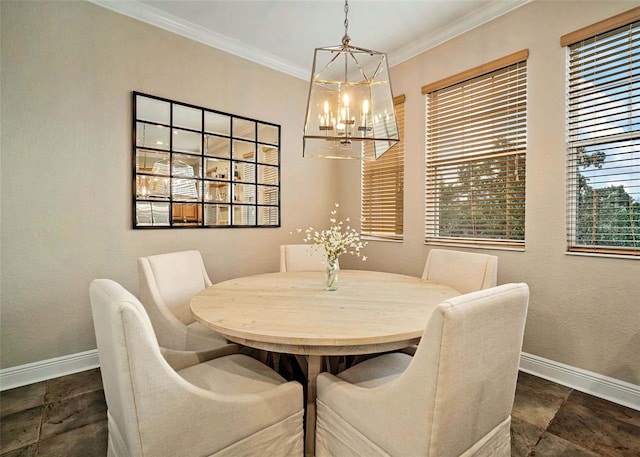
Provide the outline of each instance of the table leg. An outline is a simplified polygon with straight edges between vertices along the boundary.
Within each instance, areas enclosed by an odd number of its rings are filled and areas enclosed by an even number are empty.
[[[309,355],[308,361],[307,382],[306,428],[305,433],[305,453],[307,456],[311,456],[315,455],[315,437],[316,415],[317,377],[321,370],[322,362],[322,355]]]

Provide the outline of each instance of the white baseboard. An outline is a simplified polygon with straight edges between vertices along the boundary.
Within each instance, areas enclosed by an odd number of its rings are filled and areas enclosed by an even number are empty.
[[[640,411],[640,386],[636,385],[530,354],[522,353],[520,360],[520,370],[525,372],[580,391],[635,409]],[[6,390],[99,367],[97,349],[0,370],[0,391]]]
[[[13,367],[0,370],[0,391],[2,391],[50,379],[75,373],[99,367],[99,362],[97,350],[96,349],[83,352]]]
[[[640,411],[640,386],[581,369],[523,352],[520,358],[520,370],[525,372],[588,394]]]

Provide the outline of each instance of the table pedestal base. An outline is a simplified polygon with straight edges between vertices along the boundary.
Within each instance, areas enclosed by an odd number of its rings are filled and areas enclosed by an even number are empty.
[[[306,414],[305,437],[305,452],[306,456],[315,456],[315,434],[316,412],[317,377],[321,371],[323,355],[309,355],[308,360],[307,383]]]

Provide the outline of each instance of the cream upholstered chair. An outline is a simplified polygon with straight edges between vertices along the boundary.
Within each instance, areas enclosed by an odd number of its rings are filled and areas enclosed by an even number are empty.
[[[160,346],[172,349],[185,350],[200,350],[223,346],[228,343],[223,336],[207,328],[195,320],[191,313],[189,305],[191,299],[194,295],[212,284],[206,272],[202,258],[198,251],[192,250],[138,258],[139,292],[140,298],[150,318]]]
[[[306,244],[291,244],[280,246],[280,272],[291,271],[315,271],[320,270],[324,271],[326,268],[326,252],[323,246],[317,246]]]
[[[147,314],[138,300],[113,280],[99,279],[93,281],[90,288],[90,297],[102,376],[108,411],[108,457],[225,456],[303,455],[303,387],[297,382],[287,382],[278,374],[253,358],[233,352],[238,348],[234,345],[204,353],[165,350],[159,347]]]
[[[439,249],[431,249],[428,256],[422,278],[447,285],[454,288],[463,294],[496,286],[497,280],[498,257],[490,255]]]
[[[402,353],[391,353],[367,360],[335,376],[323,372],[317,379],[317,413],[316,456],[423,456],[438,457],[461,456],[510,456],[510,416],[514,397],[529,294],[527,284],[508,284],[449,299],[438,306],[431,316],[414,358]]]
[[[497,286],[498,256],[476,253],[471,253],[449,250],[433,249],[429,252],[422,278],[447,285],[454,288],[464,294]],[[417,346],[412,346],[401,350],[411,356],[415,353]]]

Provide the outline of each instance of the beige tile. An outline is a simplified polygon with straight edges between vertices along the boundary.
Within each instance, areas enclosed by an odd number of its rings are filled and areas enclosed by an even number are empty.
[[[638,413],[632,410],[580,392],[574,391],[556,415],[547,431],[602,456],[617,457],[640,457],[640,427],[638,423]]]
[[[518,386],[532,389],[536,391],[546,393],[554,396],[566,398],[571,393],[572,389],[536,376],[520,371],[518,374]]]
[[[39,445],[38,457],[104,457],[107,453],[107,445],[108,433],[106,421],[101,421],[68,431],[64,433],[53,436],[40,442]]]
[[[533,449],[544,432],[545,430],[520,419],[512,417],[511,426],[511,457],[527,457]]]
[[[571,404],[580,405],[593,411],[604,418],[623,422],[640,427],[640,411],[599,398],[582,392],[576,391],[569,398]]]
[[[530,457],[596,457],[599,455],[552,434],[545,432],[534,450],[530,455]]]
[[[37,443],[35,443],[21,448],[11,451],[1,454],[1,457],[37,457]]]
[[[46,386],[46,381],[37,383],[0,392],[0,417],[40,406],[44,403],[44,399]]]
[[[572,390],[565,387],[525,373],[520,372],[518,379],[512,412],[513,417],[524,420],[545,430],[553,418]]]
[[[43,407],[39,406],[27,410],[4,416],[0,422],[0,454],[10,451],[16,450],[34,443],[38,440]]]
[[[66,400],[45,405],[43,413],[42,423],[41,440],[53,435],[60,434],[90,424],[106,420],[106,404],[104,394],[102,390],[72,397]]]
[[[104,389],[103,388],[101,374],[98,368],[53,379],[47,381],[47,388],[45,398],[45,403],[51,403],[71,398],[75,396]]]

